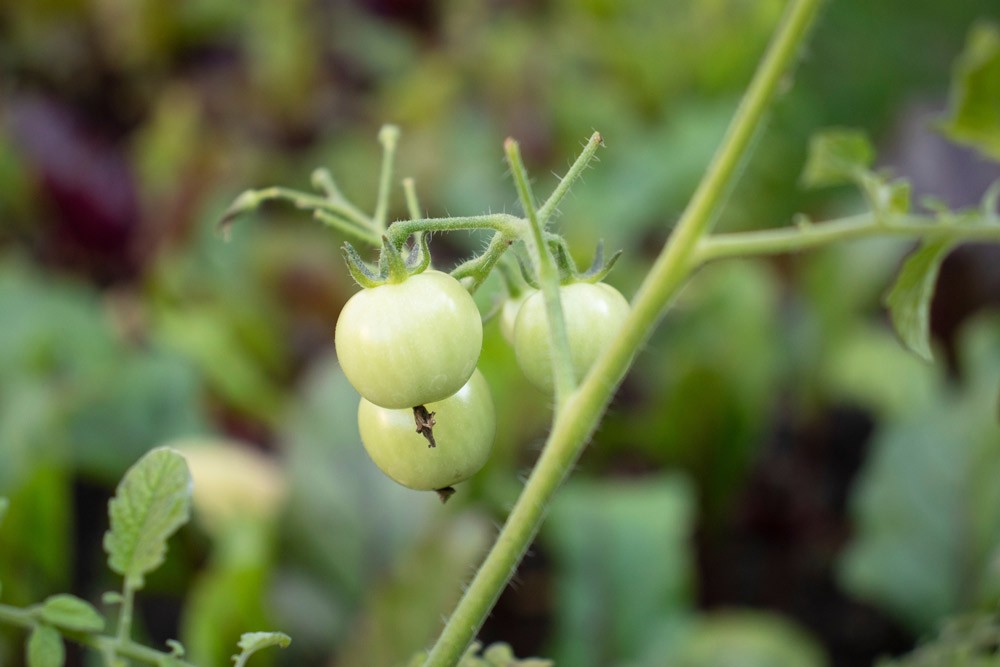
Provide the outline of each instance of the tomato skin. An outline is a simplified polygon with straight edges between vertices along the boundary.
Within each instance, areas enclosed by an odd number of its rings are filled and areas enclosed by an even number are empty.
[[[359,291],[345,305],[336,324],[335,343],[340,364],[349,381],[362,396],[374,404],[388,408],[408,408],[443,399],[457,392],[471,376],[476,366],[482,345],[482,323],[478,308],[469,293],[450,275],[436,271],[426,271],[395,284],[387,284]]]
[[[455,394],[441,401],[426,404],[427,411],[435,413],[436,424],[433,428],[436,447],[429,447],[427,439],[416,431],[412,409],[388,409],[380,407],[362,398],[358,410],[359,429],[364,446],[370,458],[385,474],[403,486],[418,490],[438,490],[471,478],[486,462],[492,449],[496,428],[495,410],[488,385],[482,374],[477,369],[466,384]]]
[[[516,323],[516,319],[521,307],[527,299],[538,291],[533,289],[522,292],[516,297],[506,299],[502,305],[499,317],[500,329],[503,336],[508,343],[513,344],[514,340],[514,328]]]
[[[560,286],[560,296],[575,378],[579,380],[585,375],[599,355],[616,336],[629,312],[628,302],[616,289],[604,283],[591,283],[582,282]],[[538,292],[528,298],[520,308],[514,328],[514,347],[518,364],[530,382],[540,389],[550,393],[554,391],[549,333],[543,294]]]

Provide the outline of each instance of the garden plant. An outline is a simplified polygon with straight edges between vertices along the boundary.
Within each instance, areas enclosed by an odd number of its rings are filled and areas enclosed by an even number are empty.
[[[652,335],[687,283],[697,283],[706,267],[735,259],[804,252],[850,241],[881,238],[914,245],[885,292],[884,304],[901,345],[927,363],[934,363],[930,333],[930,306],[941,264],[959,244],[1000,244],[1000,181],[983,193],[979,208],[954,211],[936,201],[912,202],[908,182],[874,166],[875,152],[862,132],[846,128],[823,129],[813,136],[801,177],[803,188],[855,185],[868,209],[835,219],[813,220],[803,216],[769,229],[733,232],[715,231],[713,225],[748,160],[775,98],[790,86],[824,4],[819,0],[791,0],[704,175],[633,295],[607,284],[621,253],[605,252],[604,241],[587,248],[575,247],[563,232],[574,224],[559,215],[567,195],[587,187],[585,176],[603,152],[615,151],[614,139],[595,131],[550,193],[536,194],[517,137],[503,143],[503,154],[520,206],[520,212],[429,217],[424,213],[413,178],[400,181],[409,218],[390,221],[391,200],[397,189],[396,154],[406,151],[405,129],[385,124],[378,136],[383,154],[374,209],[370,214],[343,194],[330,170],[312,172],[313,193],[279,186],[245,191],[227,208],[220,226],[223,236],[240,235],[230,225],[269,202],[287,203],[310,214],[341,237],[346,265],[358,288],[341,311],[334,331],[338,364],[358,395],[359,446],[390,479],[416,492],[435,492],[446,502],[488,462],[497,433],[519,417],[497,410],[488,378],[478,368],[485,327],[496,319],[522,372],[550,407],[551,421],[544,445],[502,527],[432,646],[412,646],[410,666],[549,665],[544,659],[517,660],[505,644],[484,648],[476,642],[478,632],[532,544],[554,500],[604,418],[625,376],[646,350]],[[61,594],[25,608],[0,603],[0,621],[27,629],[26,660],[33,667],[48,667],[64,663],[63,639],[92,648],[106,664],[189,665],[179,642],[162,651],[132,641],[133,598],[166,556],[166,541],[189,518],[192,482],[182,453],[167,447],[152,450],[126,473],[109,507],[111,526],[103,541],[110,568],[124,579],[123,591],[105,596],[105,603],[119,606],[117,629],[106,634],[104,617],[87,601]],[[955,72],[949,117],[941,122],[942,132],[996,160],[1000,153],[1000,28],[984,23],[975,27]],[[961,664],[996,664],[996,624],[983,620],[952,626],[944,641],[898,664],[945,665],[959,651],[982,659]],[[483,250],[448,269],[434,258],[435,237],[469,231],[487,234]],[[238,667],[260,648],[289,645],[289,637],[279,632],[251,632],[239,641]],[[586,269],[576,263],[583,254],[594,258]],[[1000,383],[993,377],[993,396],[1000,402]]]

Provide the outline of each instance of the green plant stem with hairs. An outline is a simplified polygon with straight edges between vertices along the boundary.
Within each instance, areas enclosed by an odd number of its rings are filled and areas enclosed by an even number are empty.
[[[560,203],[604,143],[596,131],[546,201],[537,207],[516,141],[508,138],[504,148],[525,217],[497,214],[439,218],[423,218],[412,179],[402,181],[410,218],[385,225],[398,129],[386,125],[379,137],[384,149],[375,214],[369,217],[345,199],[326,170],[314,171],[313,184],[326,196],[322,197],[280,188],[244,192],[227,211],[223,224],[269,199],[280,199],[313,211],[315,216],[351,238],[379,248],[383,234],[393,248],[402,250],[411,236],[418,245],[425,234],[466,230],[493,231],[485,250],[450,272],[474,292],[498,265],[514,288],[522,279],[509,261],[502,263],[506,251],[519,241],[527,248],[531,265],[525,270],[543,291],[549,324],[556,397],[552,427],[541,454],[495,542],[426,658],[425,667],[452,667],[459,662],[515,570],[539,528],[553,496],[581,454],[608,407],[615,390],[684,282],[702,265],[720,259],[801,251],[837,242],[881,236],[934,242],[1000,242],[1000,228],[994,212],[1000,185],[984,198],[983,214],[935,217],[893,212],[880,203],[882,180],[859,172],[872,205],[880,209],[857,216],[762,231],[711,234],[711,228],[746,159],[771,103],[785,82],[823,0],[791,0],[719,146],[686,209],[632,300],[630,313],[612,344],[602,353],[584,378],[574,378],[559,296],[559,271],[552,247],[568,256],[563,238],[546,229]]]
[[[536,534],[553,495],[581,453],[605,411],[613,393],[641,347],[661,317],[674,294],[694,267],[699,242],[707,232],[725,194],[734,183],[740,161],[746,157],[752,138],[817,14],[821,0],[795,0],[789,7],[743,99],[717,153],[678,224],[633,300],[632,310],[615,342],[601,355],[580,386],[557,407],[552,428],[541,455],[495,543],[452,614],[426,660],[425,667],[448,667],[455,665],[480,628]]]

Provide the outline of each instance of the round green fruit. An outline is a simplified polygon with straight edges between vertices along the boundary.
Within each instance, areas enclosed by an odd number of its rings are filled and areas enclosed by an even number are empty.
[[[339,362],[347,378],[359,393],[370,402],[386,408],[408,408],[443,399],[457,392],[468,380],[476,367],[482,344],[482,322],[477,306],[468,292],[450,275],[436,271],[426,271],[395,284],[386,284],[358,291],[345,305],[336,324],[335,343]]]
[[[487,381],[477,369],[466,384],[455,394],[443,400],[425,404],[426,410],[434,416],[433,436],[436,446],[430,446],[427,438],[416,430],[413,409],[385,409],[362,398],[358,410],[359,429],[362,441],[370,458],[386,475],[402,485],[415,490],[440,490],[468,479],[486,464],[492,449],[496,428],[495,411]]]
[[[579,282],[560,287],[560,296],[575,379],[579,380],[585,375],[599,355],[617,335],[629,311],[628,301],[616,289],[604,283]],[[531,383],[550,394],[554,388],[549,330],[543,294],[537,291],[525,301],[518,313],[514,329],[514,347],[518,364]]]

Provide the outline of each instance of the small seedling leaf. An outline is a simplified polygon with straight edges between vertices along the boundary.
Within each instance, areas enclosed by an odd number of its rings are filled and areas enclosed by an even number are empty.
[[[925,360],[931,361],[933,357],[930,346],[929,324],[930,306],[941,262],[952,248],[953,242],[947,239],[932,239],[925,242],[905,260],[894,284],[885,297],[885,303],[889,310],[892,323],[898,335],[906,347]]]
[[[62,637],[54,628],[46,625],[38,625],[31,633],[27,642],[26,661],[28,667],[62,667],[65,661],[65,649]]]
[[[136,589],[142,587],[145,574],[157,568],[164,560],[168,538],[189,519],[192,481],[186,462],[178,452],[168,448],[157,448],[148,453],[127,471],[109,505],[111,527],[103,538],[110,568],[125,577],[126,585]]]
[[[974,146],[985,155],[995,160],[1000,160],[1000,26],[989,23],[979,23],[971,29],[965,48],[955,64],[950,95],[949,114],[942,124],[942,130],[953,141]]]
[[[242,650],[240,654],[232,657],[237,667],[244,665],[251,655],[260,650],[273,646],[277,646],[281,648],[285,648],[291,644],[291,638],[287,635],[280,632],[254,632],[242,634],[237,646]]]
[[[85,632],[101,632],[105,626],[105,620],[97,610],[88,602],[75,596],[67,594],[59,594],[47,598],[42,605],[39,612],[42,619],[49,624],[70,630]]]
[[[874,160],[874,151],[865,134],[858,130],[842,128],[832,128],[818,133],[811,138],[808,157],[801,178],[803,184],[808,187],[818,187],[848,183],[858,180],[862,174],[867,173]]]

